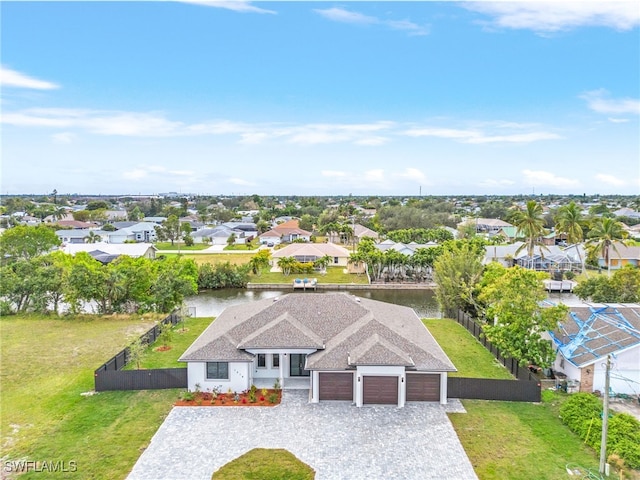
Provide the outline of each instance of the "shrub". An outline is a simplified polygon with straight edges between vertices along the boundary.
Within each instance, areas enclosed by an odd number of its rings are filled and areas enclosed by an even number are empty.
[[[601,437],[600,433],[602,429],[602,401],[591,394],[585,393],[578,393],[571,396],[560,409],[560,415],[564,423],[583,440],[594,449],[599,450]],[[607,447],[607,454],[617,454],[624,462],[627,467],[635,469],[640,468],[640,421],[630,415],[617,413],[610,416],[608,428]]]
[[[278,400],[278,395],[275,393],[271,393],[268,398],[268,400],[271,404],[275,404]]]
[[[187,390],[181,394],[181,400],[186,401],[190,401],[194,400],[194,394],[191,392]]]

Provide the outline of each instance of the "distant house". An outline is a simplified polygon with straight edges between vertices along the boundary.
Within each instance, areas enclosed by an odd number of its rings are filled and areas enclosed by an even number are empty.
[[[309,242],[312,234],[311,232],[299,228],[299,221],[295,219],[292,219],[278,225],[270,230],[258,236],[261,244],[273,243],[275,244],[292,242],[298,240]]]
[[[251,385],[270,388],[277,379],[283,388],[309,389],[309,402],[314,403],[336,400],[352,402],[356,406],[386,404],[404,407],[406,402],[417,401],[447,403],[447,375],[457,370],[439,345],[411,308],[352,296],[342,293],[294,294],[227,307],[180,357],[179,361],[187,363],[188,390],[197,388],[242,391],[249,389]]]
[[[202,229],[191,234],[195,244],[196,243],[205,243],[207,242],[213,245],[226,245],[230,236],[235,234],[235,244],[245,244],[247,237],[244,231],[230,228],[224,225],[220,225],[215,227]]]
[[[536,246],[533,251],[533,256],[529,257],[526,248],[521,248],[525,243],[520,241],[507,245],[495,245],[485,246],[485,256],[482,264],[487,264],[493,262],[497,262],[506,267],[517,265],[530,269],[549,272],[558,270],[563,271],[567,271],[571,270],[578,271],[582,270],[582,262],[585,258],[585,253],[582,246],[570,246],[563,248],[556,245],[551,245],[544,248]],[[577,254],[580,250],[580,256]]]
[[[291,257],[302,263],[313,262],[328,255],[332,260],[329,266],[334,266],[349,267],[350,251],[343,247],[332,243],[294,243],[279,250],[274,251],[271,257],[272,266],[275,271],[279,271],[277,267],[277,263],[280,258]]]
[[[134,258],[143,257],[153,259],[156,255],[156,247],[148,243],[138,243],[116,244],[100,242],[91,244],[86,243],[78,244],[67,244],[60,249],[67,254],[74,255],[79,252],[96,252],[94,257],[108,255],[114,256],[126,255]]]
[[[351,241],[355,244],[357,244],[364,238],[370,238],[376,241],[379,239],[379,234],[376,232],[364,226],[356,223],[353,227],[353,237]],[[347,239],[345,235],[338,232],[328,232],[327,237],[328,241],[334,243],[347,243]]]
[[[59,220],[54,223],[61,227],[66,227],[74,229],[85,229],[96,228],[99,226],[95,223],[89,222],[85,222],[73,220]]]
[[[603,268],[609,268],[612,270],[617,270],[627,265],[640,266],[640,246],[626,246],[620,243],[615,243],[615,250],[613,246],[609,246],[609,265],[607,265],[603,257],[600,255],[598,259],[598,265]]]
[[[459,226],[475,225],[476,233],[482,234],[486,234],[490,236],[496,235],[502,228],[506,227],[510,227],[514,226],[509,223],[499,219],[479,218],[470,218],[459,224]]]
[[[381,251],[394,250],[405,255],[412,256],[418,249],[427,248],[438,246],[437,242],[431,242],[424,244],[420,244],[412,242],[406,244],[401,242],[395,242],[388,239],[375,245],[376,248]]]
[[[154,223],[158,225],[160,225],[165,221],[168,219],[166,217],[158,216],[151,216],[149,217],[145,217],[143,218],[143,222],[149,222]]]
[[[74,229],[68,230],[58,230],[55,232],[58,237],[63,244],[81,244],[85,243],[91,234],[96,235],[100,238],[100,241],[104,241],[108,239],[108,232],[98,230],[82,229]]]
[[[640,381],[640,304],[585,304],[579,307],[572,307],[569,314],[556,330],[549,333],[557,350],[557,354],[553,369],[566,375],[567,379],[579,382],[579,390],[584,392],[605,391],[605,367],[607,355],[611,355],[612,363],[610,378],[610,389],[617,393],[638,394]]]

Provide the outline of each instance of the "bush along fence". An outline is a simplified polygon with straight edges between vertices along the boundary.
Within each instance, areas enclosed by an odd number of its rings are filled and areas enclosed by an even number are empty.
[[[517,360],[509,357],[502,356],[499,350],[483,336],[480,324],[467,314],[459,310],[452,312],[447,312],[447,316],[455,320],[469,331],[485,348],[491,352],[494,356],[518,380],[505,380],[453,377],[448,377],[448,396],[454,398],[537,402],[541,402],[541,382],[525,367],[520,366]]]
[[[127,346],[94,371],[95,391],[124,390],[160,389],[173,388],[187,388],[187,368],[173,368],[123,371],[122,369],[130,361],[129,348]],[[175,325],[182,319],[175,310],[152,328],[140,336],[140,340],[143,345],[148,345],[154,343],[160,334],[163,325]]]

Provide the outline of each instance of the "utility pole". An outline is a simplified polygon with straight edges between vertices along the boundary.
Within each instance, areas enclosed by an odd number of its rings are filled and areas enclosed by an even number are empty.
[[[602,433],[600,455],[599,472],[602,476],[605,474],[606,456],[606,448],[608,428],[609,402],[610,373],[611,357],[609,354],[607,357],[605,377],[604,399],[603,404]]]

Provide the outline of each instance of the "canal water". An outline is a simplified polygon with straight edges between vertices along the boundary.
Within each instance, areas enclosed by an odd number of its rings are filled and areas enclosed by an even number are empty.
[[[226,308],[230,306],[263,299],[277,297],[285,294],[292,293],[292,289],[283,289],[281,290],[230,289],[222,289],[207,291],[186,299],[186,304],[191,310],[195,309],[195,317],[216,317]],[[379,289],[358,289],[352,291],[346,290],[339,291],[362,297],[410,307],[414,309],[420,318],[440,318],[441,316],[435,296],[435,292],[430,289],[415,289],[407,290],[395,289],[391,290]],[[304,295],[321,295],[328,290],[314,292],[305,292]]]

